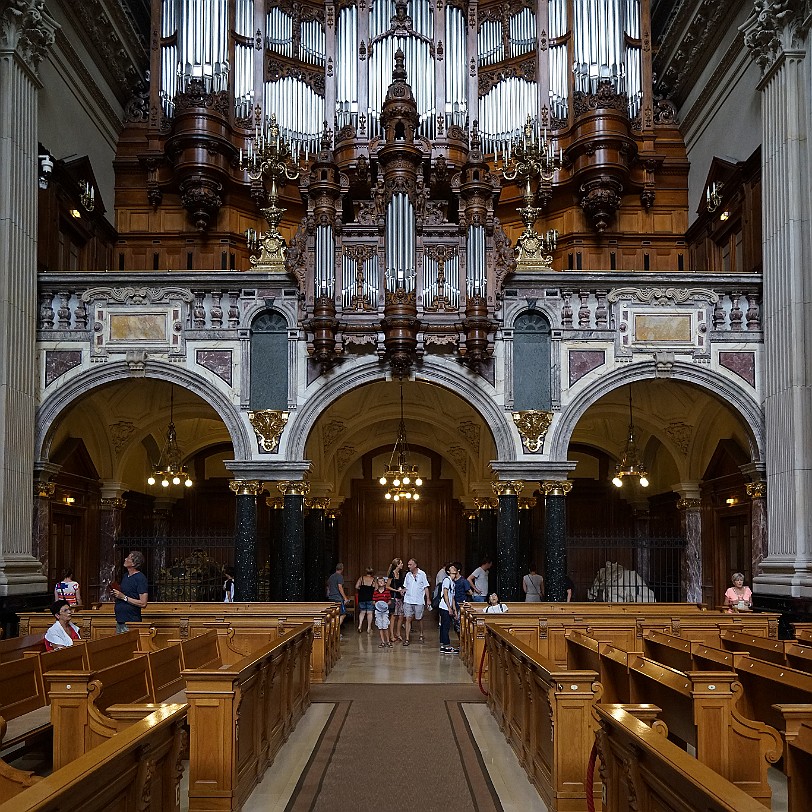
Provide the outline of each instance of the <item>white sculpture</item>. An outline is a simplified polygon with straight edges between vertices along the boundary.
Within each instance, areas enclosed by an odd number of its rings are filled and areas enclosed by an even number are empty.
[[[635,570],[626,570],[620,563],[606,562],[606,566],[600,569],[592,585],[587,592],[588,600],[603,602],[641,602],[646,603],[655,602],[654,593],[646,584],[643,578]]]

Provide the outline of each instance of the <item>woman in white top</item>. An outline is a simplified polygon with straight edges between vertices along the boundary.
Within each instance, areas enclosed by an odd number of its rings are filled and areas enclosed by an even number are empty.
[[[483,611],[485,613],[508,613],[508,606],[500,601],[496,593],[491,593],[488,597],[488,604]]]
[[[71,646],[80,639],[80,632],[78,627],[71,622],[73,610],[66,600],[61,599],[54,602],[51,607],[51,611],[55,618],[54,624],[46,631],[44,639],[46,650],[50,651]]]
[[[535,563],[531,563],[529,567],[529,573],[523,577],[522,586],[526,596],[525,599],[526,602],[541,602],[544,591],[544,584],[543,577],[536,573],[536,567]]]

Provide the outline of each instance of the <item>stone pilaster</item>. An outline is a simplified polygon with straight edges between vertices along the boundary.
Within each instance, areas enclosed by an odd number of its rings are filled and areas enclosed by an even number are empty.
[[[37,237],[38,155],[38,66],[53,43],[56,24],[37,0],[0,1],[0,191],[0,323],[4,335],[0,345],[0,445],[4,449],[0,468],[0,596],[26,594],[45,590],[47,578],[41,574],[41,563],[31,550],[32,509],[31,488],[36,382],[35,374]]]
[[[499,505],[497,523],[497,553],[494,567],[496,571],[496,589],[501,601],[516,601],[521,599],[522,592],[520,586],[522,575],[519,566],[519,495],[524,487],[523,481],[506,481],[493,483],[494,492],[498,495]]]
[[[49,568],[49,560],[51,517],[51,500],[55,491],[55,485],[53,480],[61,469],[61,466],[51,463],[41,463],[35,464],[34,477],[32,530],[32,555],[40,562],[43,574],[47,579]]]
[[[762,121],[762,191],[763,289],[762,316],[765,338],[764,361],[765,460],[770,538],[769,552],[760,563],[760,573],[754,580],[754,590],[766,594],[812,598],[812,506],[808,497],[812,490],[812,388],[809,383],[808,359],[812,353],[812,338],[808,326],[812,321],[812,298],[809,294],[808,264],[812,251],[810,199],[806,180],[810,164],[809,118],[810,72],[807,60],[808,36],[807,4],[800,0],[762,1],[742,28],[745,43],[763,73],[760,81]]]
[[[768,553],[766,481],[746,483],[746,492],[751,501],[751,534],[752,572],[754,578],[758,576],[761,564]]]
[[[280,491],[284,494],[284,507],[281,562],[278,587],[280,592],[280,601],[304,601],[305,575],[304,500],[309,488],[308,482],[277,482]]]
[[[566,496],[572,489],[572,483],[565,480],[549,480],[541,482],[541,492],[545,499],[545,538],[546,572],[545,583],[546,601],[566,602],[565,576],[566,577]]]
[[[101,492],[99,518],[99,600],[104,601],[111,600],[109,589],[111,582],[119,580],[119,570],[121,562],[117,560],[115,548],[121,533],[123,513],[126,506],[126,502],[123,496],[126,489],[123,483],[102,483]],[[157,572],[153,571],[153,578],[157,578]]]
[[[702,547],[701,500],[699,496],[699,483],[681,483],[677,492],[681,495],[676,505],[681,514],[681,524],[682,532],[686,542],[682,574],[682,589],[687,601],[691,603],[702,603],[703,597],[703,570]]]
[[[231,480],[229,486],[236,496],[235,537],[235,601],[256,601],[258,597],[257,563],[256,558],[257,536],[257,497],[264,489],[263,482],[256,480]]]

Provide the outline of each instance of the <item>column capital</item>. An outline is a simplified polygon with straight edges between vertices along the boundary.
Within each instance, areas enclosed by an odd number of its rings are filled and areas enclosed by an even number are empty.
[[[473,497],[474,504],[477,511],[496,509],[498,506],[498,500],[494,497]]]
[[[237,496],[246,495],[257,496],[265,490],[264,483],[258,480],[230,480],[229,487]]]
[[[35,479],[33,485],[35,497],[49,499],[53,497],[55,490],[55,484],[52,482],[45,481],[41,479]]]
[[[527,510],[531,509],[535,507],[537,503],[537,499],[534,497],[520,497],[518,507],[519,505],[519,510]]]
[[[274,510],[282,510],[284,507],[284,498],[281,496],[267,496],[265,501],[267,506]]]
[[[677,502],[677,506],[678,510],[687,512],[692,511],[698,511],[701,507],[701,499],[697,498],[680,498]]]
[[[311,497],[305,501],[308,508],[319,510],[327,510],[330,506],[330,497]]]
[[[761,481],[746,483],[745,488],[748,497],[754,500],[757,499],[765,499],[767,492],[767,482],[763,480]]]
[[[15,51],[30,70],[36,75],[39,65],[45,57],[47,50],[55,43],[55,31],[61,27],[45,10],[43,0],[14,0],[14,2],[0,2],[0,50]]]
[[[760,0],[752,14],[740,28],[744,35],[743,39],[745,45],[760,68],[763,75],[767,74],[784,56],[793,51],[802,57],[804,44],[809,25],[806,15],[806,3],[802,0]]]
[[[310,483],[304,480],[297,481],[279,481],[276,483],[279,490],[282,493],[286,496],[307,496],[310,491]]]
[[[505,481],[497,481],[492,483],[492,487],[495,494],[500,497],[505,496],[517,496],[521,493],[525,486],[524,480],[507,480]]]
[[[573,484],[570,480],[546,480],[541,483],[541,491],[545,497],[548,496],[565,496],[571,491]]]
[[[102,497],[100,500],[100,505],[101,509],[114,510],[124,510],[127,504],[125,498],[117,497],[108,498]]]

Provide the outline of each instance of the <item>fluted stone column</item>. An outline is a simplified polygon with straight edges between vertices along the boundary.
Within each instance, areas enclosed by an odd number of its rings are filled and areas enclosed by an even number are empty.
[[[519,566],[519,495],[525,486],[522,481],[493,482],[494,492],[498,495],[499,505],[497,523],[497,553],[494,568],[496,572],[496,589],[501,601],[518,601],[522,594],[520,586],[522,576]]]
[[[751,540],[752,568],[753,578],[757,577],[762,563],[768,553],[766,481],[746,483],[746,492],[751,501]]]
[[[47,578],[41,574],[41,561],[31,553],[32,514],[31,483],[34,440],[36,381],[37,234],[38,158],[38,67],[54,41],[54,31],[58,27],[38,0],[0,0],[0,330],[0,446],[3,450],[0,466],[0,596],[35,593],[47,589]]]
[[[121,533],[123,513],[126,506],[126,500],[122,497],[125,490],[122,483],[103,483],[101,490],[99,522],[99,600],[104,601],[112,600],[109,591],[111,582],[119,580],[119,568],[121,562],[116,559],[115,548]],[[153,570],[153,578],[157,579],[157,572]]]
[[[546,601],[566,602],[565,578],[566,574],[566,503],[565,498],[572,488],[572,483],[565,480],[549,480],[541,482],[541,491],[545,499],[545,537],[546,571],[545,585]]]
[[[229,486],[236,496],[235,539],[235,601],[258,601],[257,564],[256,554],[257,540],[257,497],[264,489],[263,482],[256,480],[231,480]]]
[[[677,503],[677,507],[681,514],[681,528],[686,543],[684,556],[681,587],[687,602],[692,603],[703,603],[703,563],[701,515],[701,500],[699,496],[699,483],[681,483],[677,491],[681,497]]]
[[[305,516],[305,600],[314,601],[323,601],[325,597],[324,585],[327,556],[326,518],[325,514],[330,502],[329,497],[315,497],[308,500],[309,509]]]
[[[284,508],[281,563],[279,582],[280,601],[304,601],[305,570],[304,498],[309,488],[307,482],[278,482],[279,489],[284,495]]]
[[[812,301],[809,278],[809,259],[812,254],[811,214],[808,181],[810,163],[809,104],[812,91],[807,53],[808,38],[805,2],[761,2],[743,28],[745,43],[763,73],[757,89],[761,92],[762,136],[761,156],[763,268],[764,389],[767,502],[770,538],[768,555],[760,563],[760,573],[754,580],[754,591],[783,596],[812,597],[812,449],[812,389],[809,372],[809,359],[812,354]]]

